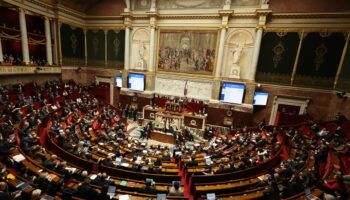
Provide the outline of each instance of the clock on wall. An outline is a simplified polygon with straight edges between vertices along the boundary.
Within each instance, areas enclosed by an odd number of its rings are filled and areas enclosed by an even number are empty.
[[[231,117],[233,113],[232,112],[231,110],[227,110],[226,113],[227,116],[230,117]]]

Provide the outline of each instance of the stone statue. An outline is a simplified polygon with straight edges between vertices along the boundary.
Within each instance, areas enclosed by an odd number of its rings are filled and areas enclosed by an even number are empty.
[[[139,49],[139,57],[140,57],[138,62],[137,64],[137,68],[140,69],[145,69],[146,67],[146,62],[144,58],[145,57],[146,47],[144,43],[145,42],[140,42]]]
[[[225,0],[223,9],[225,10],[229,10],[231,7],[231,0]]]
[[[144,43],[142,43],[144,42],[140,43],[139,52],[140,59],[144,59],[145,52],[146,48]]]
[[[130,0],[124,0],[126,5],[126,8],[130,9]]]
[[[263,0],[263,4],[269,4],[270,2],[270,0]]]
[[[231,70],[229,77],[232,78],[240,78],[240,67],[239,63],[242,55],[242,52],[246,42],[242,43],[238,43],[237,46],[239,47],[237,47],[232,50],[233,56]]]
[[[156,9],[156,0],[151,0],[151,5],[150,9],[151,11],[155,11]]]
[[[238,44],[238,47],[236,48],[232,51],[233,55],[233,64],[235,64],[239,63],[242,53],[242,51],[244,47],[245,43],[241,44]]]

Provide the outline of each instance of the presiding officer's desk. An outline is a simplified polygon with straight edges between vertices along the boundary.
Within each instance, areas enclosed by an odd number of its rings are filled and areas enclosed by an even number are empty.
[[[158,128],[165,128],[171,126],[177,126],[175,127],[179,129],[182,127],[187,127],[194,128],[202,130],[204,130],[205,120],[206,122],[206,116],[204,115],[200,115],[184,110],[178,111],[180,112],[171,111],[167,109],[164,107],[154,107],[147,105],[143,107],[143,113],[144,119],[157,121],[156,122],[156,129],[159,124]],[[169,123],[169,125],[166,124]]]

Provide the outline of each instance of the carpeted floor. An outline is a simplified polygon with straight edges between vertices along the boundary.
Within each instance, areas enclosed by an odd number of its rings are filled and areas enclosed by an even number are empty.
[[[141,141],[147,143],[147,146],[156,145],[168,146],[172,153],[172,150],[174,146],[173,144],[165,143],[157,141],[150,139],[140,139],[140,129],[143,128],[139,126],[136,122],[132,121],[128,121],[128,125],[127,130],[129,135],[132,139],[136,139]],[[185,176],[181,170],[179,168],[179,171],[178,176],[179,174],[182,178],[181,181],[184,186],[184,195],[190,198],[189,199],[189,200],[193,200],[193,196],[190,192],[190,186],[187,182],[186,184]],[[195,143],[193,142],[186,142],[186,145],[192,145]]]

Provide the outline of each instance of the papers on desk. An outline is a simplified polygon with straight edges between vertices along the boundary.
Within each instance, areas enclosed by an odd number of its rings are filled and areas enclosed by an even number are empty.
[[[129,200],[129,198],[130,200],[129,195],[121,195],[121,197],[120,195],[118,199],[121,200]]]
[[[265,176],[266,175],[261,175],[263,176],[259,176],[258,178],[260,181],[264,180]]]
[[[122,180],[124,181],[121,181],[120,185],[122,186],[126,186],[127,182],[128,181]]]
[[[211,165],[213,162],[210,157],[211,156],[207,156],[206,158],[205,156],[205,161],[207,165]]]
[[[166,200],[166,194],[164,193],[161,193],[157,194],[157,200]]]
[[[128,167],[130,165],[127,163],[121,163],[121,166],[124,167]]]
[[[215,200],[216,198],[216,197],[215,193],[207,193],[207,200]]]
[[[108,153],[108,156],[112,156],[112,157],[116,155],[113,153]]]
[[[50,181],[55,178],[58,177],[54,174],[50,174],[47,179]]]
[[[92,180],[96,179],[97,175],[95,174],[94,174],[89,178]]]
[[[74,172],[78,169],[74,168],[71,168],[67,167],[64,169],[66,169],[71,173],[76,173]]]
[[[22,154],[21,154],[17,154],[19,155],[13,156],[13,158],[16,162],[20,162],[26,159],[25,158]]]
[[[22,190],[23,190],[30,186],[31,185],[27,182],[23,182],[19,184],[15,187]]]
[[[126,185],[128,187],[135,187],[136,183],[134,182],[127,182]]]
[[[7,179],[13,180],[14,178],[15,180],[15,176],[14,175],[10,173],[10,174],[7,175]]]
[[[54,200],[54,197],[47,195],[43,197],[39,200]]]
[[[115,194],[116,188],[116,186],[110,186],[109,185],[107,194],[110,198],[111,200],[112,198]]]

